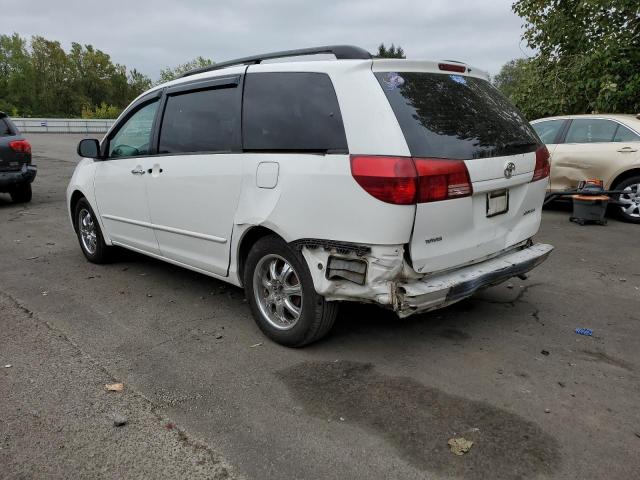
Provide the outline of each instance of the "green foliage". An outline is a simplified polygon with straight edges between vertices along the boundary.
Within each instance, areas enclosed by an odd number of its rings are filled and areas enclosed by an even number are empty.
[[[88,104],[82,107],[81,117],[84,119],[114,119],[118,117],[122,111],[122,108],[102,102],[99,106],[94,107],[93,110]]]
[[[69,52],[65,52],[59,42],[48,40],[40,36],[34,36],[28,41],[15,34],[0,36],[0,110],[10,112],[14,116],[77,117],[83,115],[94,115],[86,118],[103,118],[98,115],[119,113],[134,98],[152,85],[151,80],[134,69],[128,73],[125,66],[113,63],[109,55],[91,46],[73,43]]]
[[[640,3],[635,0],[518,0],[513,5],[513,10],[524,19],[525,32],[523,36],[529,46],[538,52],[533,58],[516,60],[506,64],[493,81],[530,119],[553,115],[592,112],[625,113],[640,113]]]
[[[160,78],[158,84],[164,83],[178,78],[188,71],[195,69],[213,65],[214,63],[211,59],[207,59],[199,55],[198,57],[186,63],[177,66],[173,68],[168,67],[160,71]]]
[[[402,59],[406,58],[404,51],[401,46],[395,47],[393,42],[389,48],[385,47],[384,43],[381,43],[378,48],[378,52],[373,56],[376,58],[398,58]]]

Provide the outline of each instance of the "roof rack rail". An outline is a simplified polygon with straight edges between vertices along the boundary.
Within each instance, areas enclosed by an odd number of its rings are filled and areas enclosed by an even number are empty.
[[[373,58],[369,52],[359,47],[347,45],[335,45],[331,46],[325,46],[269,53],[241,58],[218,63],[212,65],[191,70],[183,74],[181,77],[185,77],[201,73],[225,68],[236,65],[258,64],[265,60],[289,57],[321,54],[325,53],[335,55],[336,59],[340,60],[347,59],[361,59],[365,60]]]

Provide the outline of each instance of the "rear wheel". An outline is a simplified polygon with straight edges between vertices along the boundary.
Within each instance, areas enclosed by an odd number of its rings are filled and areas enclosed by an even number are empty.
[[[623,190],[623,193],[619,194],[617,198],[619,205],[616,206],[616,211],[622,220],[632,223],[640,223],[640,175],[626,179],[615,187],[615,190]]]
[[[101,264],[109,262],[111,251],[111,247],[107,246],[105,242],[99,225],[96,217],[91,207],[86,199],[82,198],[78,202],[75,209],[75,219],[77,234],[81,249],[87,260],[93,263]]]
[[[31,201],[32,197],[32,188],[30,183],[22,184],[15,187],[10,193],[11,198],[14,203],[27,203]]]
[[[264,334],[276,342],[286,346],[299,347],[316,341],[326,335],[333,325],[337,312],[337,303],[329,302],[316,293],[306,262],[300,253],[296,252],[277,236],[269,236],[258,240],[251,250],[247,258],[244,274],[245,290],[255,321]]]

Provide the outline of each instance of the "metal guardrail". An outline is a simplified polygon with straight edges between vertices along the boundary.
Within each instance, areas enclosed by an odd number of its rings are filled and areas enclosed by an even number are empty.
[[[115,120],[113,119],[70,119],[48,118],[11,118],[13,122],[20,131],[24,133],[106,133]]]

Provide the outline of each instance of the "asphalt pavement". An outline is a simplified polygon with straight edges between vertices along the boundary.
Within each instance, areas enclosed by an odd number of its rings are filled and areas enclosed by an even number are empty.
[[[640,252],[636,243],[640,227],[610,219],[608,226],[580,226],[569,222],[569,212],[561,207],[545,211],[538,241],[554,244],[556,251],[525,281],[514,279],[446,309],[401,320],[374,306],[344,305],[329,337],[304,349],[287,349],[265,339],[253,322],[241,289],[196,273],[123,250],[114,263],[100,267],[84,260],[68,220],[64,198],[67,183],[78,159],[74,150],[80,135],[29,135],[38,169],[32,204],[14,206],[7,195],[0,196],[0,478],[96,478],[401,479],[640,478]],[[447,441],[462,437],[474,443],[465,455],[453,455]],[[105,383],[123,382],[124,392],[106,392]],[[593,337],[574,333],[580,327],[593,329]],[[117,427],[113,420],[123,417],[127,423]]]

